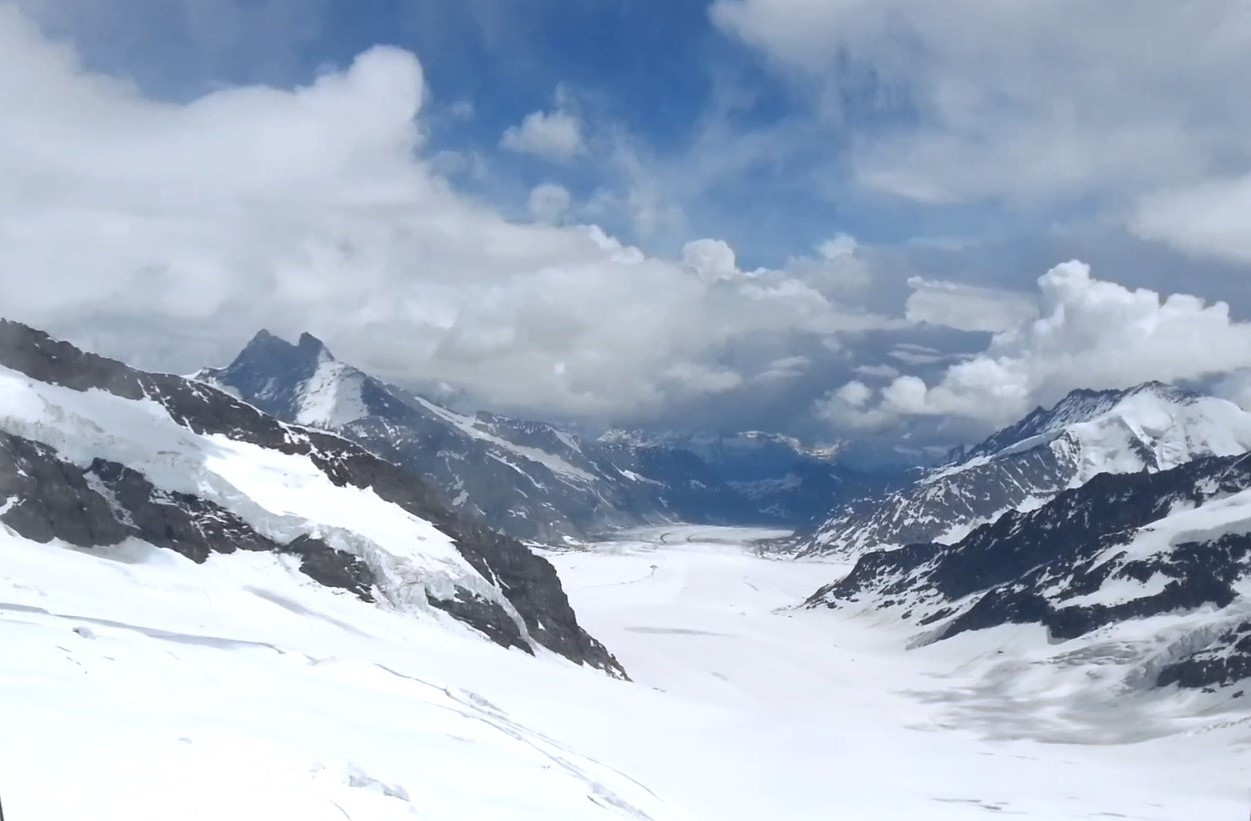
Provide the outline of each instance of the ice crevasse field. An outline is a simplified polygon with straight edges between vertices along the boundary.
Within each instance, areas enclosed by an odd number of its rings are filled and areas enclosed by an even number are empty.
[[[273,553],[213,555],[204,566],[138,542],[89,551],[30,543],[0,528],[6,560],[0,579],[0,728],[0,799],[7,819],[611,819],[981,819],[1000,815],[1034,819],[1245,819],[1251,775],[1248,714],[1204,705],[1203,695],[1127,689],[1123,674],[1133,652],[1110,653],[1107,635],[1053,647],[1038,626],[1002,627],[907,651],[910,632],[879,613],[795,609],[816,585],[846,570],[833,562],[771,560],[751,547],[764,532],[702,527],[637,531],[587,550],[550,553],[584,625],[614,651],[634,680],[622,682],[556,657],[501,650],[453,620],[393,612],[320,587]],[[1117,634],[1118,647],[1133,648],[1136,636]]]

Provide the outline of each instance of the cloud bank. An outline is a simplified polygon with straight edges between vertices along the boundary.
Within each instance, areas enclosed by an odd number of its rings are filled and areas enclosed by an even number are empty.
[[[1017,419],[1038,404],[1048,405],[1075,388],[1123,388],[1154,379],[1171,382],[1203,379],[1251,368],[1251,323],[1233,320],[1227,305],[1184,294],[1163,295],[1147,289],[1132,290],[1118,284],[1094,279],[1087,264],[1074,260],[1054,267],[1038,280],[1037,318],[995,335],[985,351],[949,367],[932,383],[912,375],[899,376],[877,391],[858,380],[826,395],[817,410],[830,420],[853,426],[879,428],[915,416],[960,416],[997,426]]]
[[[1251,7],[1239,0],[1212,0],[1198,4],[1143,0],[1128,8],[1117,3],[1069,2],[994,3],[983,0],[950,0],[938,15],[927,0],[715,0],[709,13],[716,27],[759,52],[771,66],[801,78],[817,92],[819,112],[839,128],[873,127],[855,146],[854,171],[862,184],[922,202],[945,203],[1004,197],[1042,199],[1116,190],[1136,191],[1199,178],[1232,163],[1251,163],[1251,107],[1237,78],[1251,76]]]

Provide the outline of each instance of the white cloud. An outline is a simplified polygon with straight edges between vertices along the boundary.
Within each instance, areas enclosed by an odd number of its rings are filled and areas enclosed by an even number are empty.
[[[856,379],[830,392],[815,402],[813,409],[815,415],[837,428],[859,430],[869,432],[878,431],[888,427],[898,419],[896,415],[880,407],[870,407],[869,403],[873,396],[873,390]]]
[[[999,425],[1015,419],[1037,404],[1049,404],[1075,388],[1121,388],[1152,380],[1166,381],[1197,380],[1251,367],[1251,323],[1232,320],[1227,305],[1184,294],[1164,296],[1146,289],[1132,290],[1116,283],[1093,279],[1087,265],[1074,260],[1053,268],[1039,279],[1039,318],[996,335],[985,352],[948,368],[932,386],[914,376],[900,376],[879,393],[879,402],[865,409],[877,423],[883,415],[955,415]]]
[[[785,269],[793,275],[811,284],[828,297],[847,297],[862,294],[872,284],[873,272],[867,261],[860,255],[861,247],[855,238],[845,233],[841,233],[815,246],[815,256],[796,256],[787,261]]]
[[[851,163],[856,179],[866,186],[929,204],[1003,198],[1033,200],[1143,191],[1199,179],[1223,167],[1251,167],[1251,111],[1241,79],[1251,75],[1251,6],[1239,0],[1178,3],[1173,0],[1141,0],[1130,5],[1094,2],[1000,2],[949,0],[937,15],[930,0],[715,0],[709,14],[720,30],[756,49],[773,68],[804,80],[796,87],[816,90],[813,106],[819,119],[852,143]]]
[[[857,240],[849,234],[841,233],[818,245],[817,250],[822,257],[828,260],[833,260],[843,257],[854,256],[859,247]]]
[[[944,361],[950,357],[934,348],[926,346],[907,343],[901,343],[896,345],[888,352],[888,356],[908,365],[926,365]]]
[[[799,338],[836,348],[840,335],[890,324],[886,319],[843,308],[785,271],[707,282],[676,261],[648,256],[593,227],[518,224],[455,190],[421,153],[423,75],[416,58],[398,49],[378,48],[294,91],[255,87],[224,89],[180,105],[149,100],[130,84],[85,70],[70,51],[45,39],[10,6],[0,5],[0,180],[0,290],[3,313],[155,367],[184,370],[225,360],[260,326],[288,335],[311,329],[345,358],[391,379],[460,384],[481,401],[563,414],[643,417],[706,395],[745,389],[760,367]],[[728,351],[750,352],[751,369],[726,365]]]
[[[712,239],[700,239],[686,243],[683,248],[683,264],[706,280],[711,281],[736,277],[739,273],[734,250],[725,241]]]
[[[871,378],[888,379],[892,379],[900,375],[899,370],[893,366],[882,364],[866,365],[857,366],[854,370],[857,375]]]
[[[905,314],[910,321],[939,325],[972,332],[999,332],[1013,329],[1036,317],[1038,309],[1035,300],[1028,294],[969,285],[954,282],[913,277],[907,281],[912,293],[907,300]]]
[[[572,199],[570,192],[560,185],[549,183],[543,183],[533,188],[528,199],[528,209],[530,213],[537,221],[547,223],[557,223],[568,211],[571,205]]]
[[[471,121],[476,115],[476,107],[472,100],[464,99],[456,101],[449,106],[448,111],[449,115],[455,120],[460,121]]]
[[[752,377],[752,381],[756,383],[767,383],[802,378],[812,364],[812,360],[808,357],[800,355],[794,355],[776,359],[767,363],[763,369]]]
[[[1161,191],[1147,197],[1140,202],[1131,221],[1131,228],[1142,238],[1162,241],[1186,252],[1242,262],[1251,262],[1251,174],[1239,178],[1211,181],[1190,188]]]
[[[871,389],[863,383],[859,381],[852,381],[847,383],[836,391],[835,395],[850,406],[859,408],[864,406],[872,397],[873,393]]]
[[[1244,410],[1251,411],[1251,369],[1245,369],[1230,374],[1217,382],[1212,389],[1212,394],[1233,402]]]
[[[439,151],[428,159],[429,169],[434,173],[444,177],[456,177],[465,176],[478,180],[484,179],[488,173],[488,164],[484,157],[476,152],[466,152],[447,149]]]
[[[558,161],[568,161],[584,153],[586,149],[581,119],[576,114],[561,110],[549,112],[536,111],[527,115],[520,125],[508,127],[500,141],[501,148],[518,153],[535,155]]]

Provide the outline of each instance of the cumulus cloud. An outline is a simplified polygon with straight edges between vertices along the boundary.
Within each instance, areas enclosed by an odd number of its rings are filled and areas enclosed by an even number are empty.
[[[786,270],[812,284],[828,296],[836,297],[840,296],[847,297],[863,293],[872,284],[872,269],[861,253],[861,246],[855,238],[845,233],[841,233],[817,245],[814,255],[792,257],[785,265]]]
[[[814,403],[814,412],[817,417],[829,423],[835,428],[871,432],[887,429],[898,417],[884,408],[869,406],[875,392],[861,381],[853,380],[828,393]]]
[[[584,153],[586,149],[583,134],[582,122],[579,116],[567,111],[558,110],[550,112],[536,111],[527,115],[519,125],[509,127],[504,133],[500,142],[501,147],[512,152],[534,155],[557,161],[568,161]]]
[[[852,381],[847,383],[834,393],[837,398],[852,407],[863,407],[872,397],[872,391],[863,383],[859,381]]]
[[[876,394],[875,401],[852,405],[837,391],[827,398],[826,416],[860,410],[873,425],[891,417],[955,415],[997,425],[1016,419],[1037,404],[1050,404],[1074,388],[1121,388],[1151,380],[1171,381],[1196,380],[1251,368],[1251,324],[1233,319],[1226,304],[1183,294],[1163,295],[1147,289],[1132,290],[1116,283],[1094,279],[1087,265],[1074,260],[1054,267],[1038,280],[1038,318],[995,335],[986,351],[949,367],[932,385],[913,375],[900,376]],[[858,398],[863,393],[858,382],[842,388]]]
[[[1001,332],[1015,328],[1038,316],[1036,301],[1028,294],[912,276],[907,282],[912,291],[906,303],[905,314],[910,321],[944,326],[971,332]]]
[[[543,183],[533,188],[529,196],[527,206],[532,217],[541,222],[548,223],[556,223],[567,213],[571,205],[572,199],[570,192],[560,185],[549,183]]]
[[[1001,198],[1033,200],[1143,191],[1198,179],[1225,163],[1244,168],[1251,163],[1251,110],[1239,79],[1251,75],[1251,7],[1239,0],[1181,4],[1168,0],[1140,0],[1130,8],[1114,3],[999,3],[974,0],[945,1],[939,17],[928,0],[715,0],[709,14],[720,30],[759,51],[770,66],[804,81],[797,87],[814,90],[816,116],[851,142],[853,174],[865,186],[926,203],[954,203]]]
[[[739,274],[735,251],[725,241],[712,239],[700,239],[686,243],[683,248],[683,264],[706,280],[713,281],[732,278]]]
[[[150,100],[130,84],[83,68],[72,51],[49,41],[10,6],[0,4],[0,180],[0,312],[150,366],[184,371],[225,360],[260,326],[291,336],[311,329],[345,358],[391,379],[462,385],[479,401],[567,415],[645,418],[679,402],[745,390],[762,362],[783,358],[774,352],[804,338],[818,351],[845,335],[883,326],[887,320],[841,306],[784,270],[706,281],[678,261],[649,256],[594,227],[517,224],[455,189],[422,147],[423,73],[415,56],[393,48],[376,48],[296,89],[225,88],[182,104]],[[791,360],[778,370],[799,371],[803,363]]]

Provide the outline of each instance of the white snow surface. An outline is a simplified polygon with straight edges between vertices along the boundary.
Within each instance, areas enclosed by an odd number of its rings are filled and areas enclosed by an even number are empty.
[[[931,474],[925,481],[930,482],[954,475],[997,458],[1048,444],[1054,449],[1072,454],[1077,459],[1078,469],[1070,484],[1073,488],[1084,484],[1099,473],[1131,473],[1143,470],[1166,470],[1200,457],[1237,455],[1251,450],[1251,414],[1230,401],[1210,396],[1191,396],[1160,386],[1144,386],[1107,407],[1100,405],[1088,410],[1097,411],[1089,417],[1060,412],[1045,431],[1007,446],[994,453],[976,457]]]
[[[1038,627],[998,628],[905,652],[906,629],[878,614],[788,609],[840,566],[762,558],[745,541],[765,534],[706,528],[667,528],[552,557],[586,626],[613,649],[636,680],[624,683],[545,653],[535,658],[319,587],[271,554],[214,555],[203,567],[138,542],[91,552],[25,541],[0,526],[0,789],[7,817],[24,821],[184,819],[717,819],[978,820],[999,816],[1046,820],[1112,818],[1159,821],[1246,819],[1251,725],[1242,701],[1137,687],[1129,680],[1145,648],[1168,649],[1180,628],[1166,619],[1146,620],[1125,632],[1049,646]]]
[[[336,429],[369,415],[369,409],[362,396],[362,391],[365,375],[356,369],[338,362],[323,351],[314,374],[300,386],[299,405],[295,420],[299,425]]]

